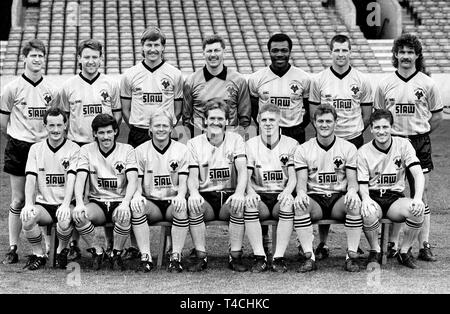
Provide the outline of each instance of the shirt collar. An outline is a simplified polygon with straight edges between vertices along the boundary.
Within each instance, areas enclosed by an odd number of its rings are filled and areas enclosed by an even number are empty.
[[[219,74],[215,76],[210,73],[207,69],[205,65],[203,68],[203,73],[206,81],[208,81],[215,77],[217,78],[225,81],[227,77],[227,68],[224,64],[223,69]]]
[[[288,65],[286,69],[282,71],[278,71],[274,69],[272,65],[269,66],[270,70],[276,75],[280,77],[284,76],[290,69],[291,68],[291,64],[289,62]]]

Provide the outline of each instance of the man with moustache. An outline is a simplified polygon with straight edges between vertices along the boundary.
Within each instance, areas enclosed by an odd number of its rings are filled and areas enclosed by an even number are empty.
[[[331,39],[330,46],[330,50],[332,61],[331,67],[320,72],[316,78],[312,81],[309,98],[310,110],[311,118],[313,115],[318,105],[327,103],[335,107],[337,115],[337,119],[335,132],[336,136],[347,140],[359,148],[364,144],[363,132],[367,127],[372,110],[373,100],[371,85],[367,77],[361,72],[350,65],[351,49],[350,39],[344,35],[338,34]],[[320,242],[315,251],[316,258],[320,260],[327,258],[329,254],[329,250],[326,244],[328,236],[330,225],[319,225],[319,232]]]
[[[242,135],[244,134],[244,130],[250,125],[251,115],[250,101],[247,82],[244,76],[236,71],[224,65],[225,40],[220,36],[215,34],[205,38],[202,44],[205,66],[188,76],[184,84],[183,94],[184,98],[183,109],[183,123],[190,129],[191,137],[201,134],[205,129],[205,105],[206,101],[212,98],[221,98],[227,102],[230,111],[229,126]]]
[[[4,264],[18,263],[17,247],[19,240],[20,232],[22,228],[20,216],[25,200],[25,170],[28,153],[32,144],[42,141],[48,135],[42,120],[46,111],[53,103],[56,94],[53,88],[42,75],[45,64],[46,47],[41,40],[34,39],[25,43],[22,52],[25,69],[23,74],[12,81],[5,86],[1,96],[0,109],[0,129],[7,139],[5,151],[4,172],[9,174],[11,190],[11,202],[9,206],[8,226],[10,248],[3,261]]]
[[[306,272],[316,270],[315,254],[312,249],[313,239],[313,233],[312,222],[322,219],[332,219],[345,221],[345,230],[347,237],[347,252],[344,270],[351,272],[358,272],[360,268],[357,261],[358,255],[357,251],[363,224],[360,209],[360,200],[358,196],[357,169],[356,159],[357,155],[356,147],[351,143],[336,136],[334,131],[337,119],[337,114],[335,108],[328,104],[322,104],[317,107],[313,117],[313,123],[317,133],[316,137],[297,147],[294,156],[294,164],[297,176],[296,196],[294,200],[294,226],[305,255],[305,260],[297,271]]]
[[[206,102],[204,112],[206,120],[206,132],[191,139],[187,143],[190,155],[188,185],[189,192],[188,207],[190,230],[195,248],[195,256],[188,267],[189,271],[202,271],[207,268],[206,237],[206,227],[204,221],[217,219],[222,220],[229,220],[229,237],[230,249],[228,266],[231,270],[242,272],[247,271],[247,267],[242,263],[242,246],[244,235],[244,217],[245,193],[247,182],[246,153],[244,141],[240,135],[233,132],[225,131],[227,121],[229,117],[229,111],[227,103],[218,97]]]
[[[173,129],[173,117],[168,111],[160,110],[153,113],[150,118],[149,129],[152,139],[142,144],[136,148],[136,153],[139,175],[138,186],[131,203],[132,215],[131,223],[141,254],[141,261],[137,270],[147,272],[151,270],[153,266],[150,250],[150,231],[147,221],[154,222],[163,220],[172,222],[171,234],[172,242],[172,249],[167,270],[171,272],[182,272],[183,268],[181,259],[182,251],[189,227],[186,198],[189,155],[186,145],[172,140],[170,136]]]
[[[124,120],[130,129],[128,143],[135,148],[150,139],[148,129],[149,118],[152,113],[160,109],[166,110],[170,112],[174,118],[174,125],[176,124],[181,115],[183,96],[183,80],[181,71],[168,63],[164,58],[164,54],[166,42],[166,36],[156,27],[149,27],[141,35],[142,54],[144,59],[141,63],[137,64],[126,71],[122,77],[120,87],[120,95],[122,106],[122,112]]]
[[[413,147],[409,140],[404,138],[391,136],[395,122],[392,113],[385,109],[379,109],[372,114],[370,120],[370,129],[374,139],[359,149],[357,161],[358,167],[358,181],[360,185],[359,193],[362,200],[361,212],[363,217],[364,231],[371,248],[367,262],[380,264],[380,246],[378,240],[379,230],[379,220],[384,217],[398,223],[405,222],[404,236],[401,246],[396,255],[399,263],[410,268],[418,268],[411,253],[411,247],[418,236],[424,219],[425,206],[422,200],[422,195],[424,191],[424,177],[419,160]],[[408,169],[414,178],[415,192],[414,198],[406,198],[403,193],[405,186],[405,173]]]
[[[26,168],[25,199],[25,205],[21,213],[21,217],[24,234],[31,246],[32,252],[25,267],[30,270],[36,270],[47,264],[42,247],[42,234],[39,226],[49,225],[56,221],[56,234],[59,241],[56,258],[59,267],[65,270],[69,251],[67,247],[73,230],[71,215],[73,208],[73,193],[79,149],[77,144],[66,138],[65,133],[67,126],[67,118],[63,111],[53,106],[46,112],[43,118],[48,137],[47,139],[32,145],[29,152]]]
[[[93,256],[93,269],[97,270],[101,268],[104,256],[104,250],[95,240],[95,226],[102,225],[106,222],[114,222],[113,239],[113,249],[109,258],[112,268],[125,269],[122,258],[123,247],[128,237],[131,227],[130,220],[131,216],[130,203],[137,187],[137,168],[135,152],[131,145],[115,142],[119,131],[116,119],[107,114],[99,114],[92,120],[92,130],[96,141],[81,147],[78,161],[75,188],[76,207],[73,212],[73,219],[75,223],[75,227],[80,235],[86,242],[88,246],[88,250]],[[87,179],[89,179],[88,203],[84,204],[84,192]]]
[[[428,205],[428,196],[429,174],[434,168],[432,160],[430,134],[438,127],[442,119],[443,104],[436,84],[430,77],[423,73],[425,70],[421,43],[417,36],[410,34],[403,34],[394,41],[392,52],[393,66],[398,69],[380,82],[375,94],[375,107],[389,110],[393,114],[394,120],[392,131],[392,135],[408,138],[414,147],[425,177],[425,189],[423,195],[423,200],[425,204],[424,222],[418,238],[420,250],[418,258],[425,261],[437,261],[432,252],[429,242],[430,224],[430,209]],[[401,227],[395,223],[389,242],[389,257],[394,257]],[[407,170],[406,174],[409,182],[411,197],[415,196],[415,186],[412,175]]]

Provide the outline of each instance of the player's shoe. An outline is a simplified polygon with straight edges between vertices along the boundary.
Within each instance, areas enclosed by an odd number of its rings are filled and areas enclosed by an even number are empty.
[[[123,271],[125,270],[125,266],[122,257],[123,250],[119,250],[113,249],[111,254],[110,257],[110,266],[112,270],[116,269],[117,270]]]
[[[6,254],[4,260],[1,262],[4,264],[12,264],[17,263],[19,259],[18,258],[17,249],[17,245],[13,245],[9,248],[11,249]]]
[[[248,270],[248,267],[243,264],[242,257],[242,252],[240,252],[237,257],[233,257],[230,253],[229,256],[229,261],[228,265],[229,269],[234,270],[232,271],[244,272]]]
[[[327,245],[321,241],[314,252],[315,255],[317,260],[323,260],[329,257],[329,249]]]
[[[297,272],[305,273],[308,272],[312,271],[317,270],[317,266],[315,261],[313,260],[312,259],[312,253],[309,252],[304,254],[306,259],[304,263],[298,268]]]
[[[76,240],[74,240],[70,242],[69,247],[69,252],[67,258],[69,261],[73,261],[81,258],[81,251]]]
[[[273,259],[271,270],[274,272],[279,272],[283,273],[287,272],[287,267],[286,262],[284,257],[277,257]]]
[[[86,250],[90,253],[91,253],[92,257],[92,263],[93,261],[92,268],[95,270],[100,270],[102,266],[104,258],[105,258],[105,253],[103,249],[102,248],[102,252],[97,252],[95,248],[90,248]]]
[[[364,250],[360,247],[358,246],[357,252],[359,256],[361,256],[365,254]]]
[[[300,243],[298,243],[298,261],[300,262],[304,262],[306,259],[305,254],[302,247]]]
[[[179,253],[175,253],[171,254],[169,262],[167,269],[168,272],[177,272],[179,273],[183,271],[183,267],[181,262],[181,258]]]
[[[191,259],[190,263],[188,267],[188,271],[193,272],[200,272],[206,269],[207,267],[207,258],[206,254],[204,257],[198,257],[198,255],[196,253],[195,256],[191,258]]]
[[[374,250],[370,250],[367,262],[368,264],[373,263],[381,264],[381,253]]]
[[[356,252],[350,252],[350,251],[346,254],[348,254],[349,258],[347,258],[345,262],[344,269],[349,272],[359,272],[360,270],[360,268],[357,262],[358,257],[358,253]]]
[[[411,252],[411,249],[409,249],[407,253],[402,253],[399,251],[397,255],[397,259],[400,264],[410,268],[415,269],[419,267],[414,263],[414,259]]]
[[[70,250],[68,248],[64,248],[61,252],[56,254],[56,263],[57,267],[61,269],[65,269],[68,263],[68,255]]]
[[[24,267],[25,268],[29,270],[36,270],[46,265],[46,258],[43,256],[30,255],[26,264]]]
[[[141,257],[141,259],[136,269],[136,272],[150,272],[154,267],[154,266],[148,254],[142,254]]]
[[[419,250],[418,259],[425,261],[432,262],[437,261],[436,257],[432,253],[430,244],[428,242],[424,241],[423,244],[423,248],[422,248]]]
[[[138,249],[134,247],[130,247],[126,249],[125,248],[125,252],[123,255],[123,260],[132,260],[140,258],[141,254],[139,250],[140,249]]]
[[[254,257],[253,264],[251,268],[251,272],[258,273],[265,272],[267,269],[268,271],[268,265],[266,256],[262,256],[256,255]]]
[[[395,247],[395,243],[393,242],[388,242],[387,249],[387,258],[395,258],[398,253],[397,249]]]

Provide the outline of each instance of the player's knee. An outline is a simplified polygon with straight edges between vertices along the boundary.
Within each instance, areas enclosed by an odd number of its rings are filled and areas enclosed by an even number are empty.
[[[359,206],[355,206],[354,208],[347,208],[347,211],[346,211],[348,215],[357,216],[361,214],[361,211]]]
[[[376,214],[371,214],[373,215],[364,216],[363,219],[363,225],[366,226],[371,226],[379,220]]]
[[[16,198],[12,200],[10,206],[11,208],[16,210],[20,210],[24,207],[25,201],[25,200],[20,198]]]
[[[63,231],[66,231],[70,229],[72,225],[71,224],[71,220],[69,219],[65,220],[59,220],[57,223],[58,227]]]
[[[23,221],[22,219],[22,229],[26,231],[28,231],[32,229],[37,225],[37,221],[35,217],[31,218],[26,221]]]
[[[138,212],[140,213],[133,211],[131,211],[131,217],[137,219],[138,219],[146,215],[144,212]]]
[[[189,218],[188,217],[187,209],[183,209],[179,211],[173,211],[172,214],[173,218],[180,220],[184,220]]]

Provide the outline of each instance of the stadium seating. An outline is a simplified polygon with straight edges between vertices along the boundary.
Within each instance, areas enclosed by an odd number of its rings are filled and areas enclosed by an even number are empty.
[[[42,0],[39,8],[26,8],[24,27],[12,29],[8,43],[6,57],[3,63],[2,74],[14,75],[22,71],[18,55],[24,41],[36,37],[43,40],[47,44],[49,53],[45,74],[75,74],[78,70],[76,56],[76,45],[80,40],[94,37],[105,43],[103,69],[103,73],[121,73],[142,58],[139,37],[145,28],[152,25],[160,27],[167,37],[166,59],[185,73],[189,73],[203,66],[201,43],[206,36],[215,32],[221,34],[227,41],[226,65],[243,73],[251,73],[269,64],[270,59],[266,46],[268,38],[275,32],[285,32],[293,38],[294,45],[292,58],[293,63],[310,72],[317,72],[329,66],[328,41],[337,32],[346,33],[360,45],[362,49],[355,49],[353,55],[360,69],[375,72],[381,71],[380,65],[372,61],[376,59],[369,47],[359,28],[349,30],[333,9],[325,8],[316,0],[251,0],[245,1],[233,0],[90,0],[66,1]]]

